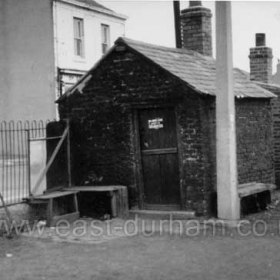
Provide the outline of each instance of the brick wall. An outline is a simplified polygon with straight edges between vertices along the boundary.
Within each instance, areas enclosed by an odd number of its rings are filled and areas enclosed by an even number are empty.
[[[274,175],[273,154],[273,142],[272,119],[271,101],[268,99],[245,99],[236,100],[236,132],[237,154],[238,178],[239,184],[253,182],[274,183],[275,179]],[[216,185],[216,177],[215,166],[211,165],[216,162],[215,123],[215,106],[214,101],[211,101],[207,107],[209,111],[209,120],[208,122],[210,134],[210,143],[208,152],[210,159],[210,167],[213,172],[209,172],[215,176],[211,175],[212,185],[214,188]]]
[[[278,98],[272,100],[273,123],[273,128],[274,146],[274,159],[275,177],[275,181],[278,188],[280,187],[280,98],[280,89],[278,89],[277,92],[278,93],[274,92],[276,95],[277,93]]]
[[[114,52],[110,54],[94,72],[94,79],[90,80],[82,94],[76,93],[60,104],[59,108],[62,119],[69,116],[72,120],[71,134],[72,152],[72,164],[73,180],[75,184],[85,184],[89,183],[102,184],[120,184],[128,186],[129,190],[130,207],[138,205],[138,194],[137,169],[133,113],[136,107],[149,105],[174,104],[176,110],[181,161],[181,182],[183,191],[184,207],[197,211],[197,213],[206,214],[210,207],[210,198],[215,187],[215,115],[214,98],[204,97],[194,93],[163,70],[148,62],[139,55],[130,52],[118,53]],[[237,102],[238,146],[238,157],[240,182],[261,181],[271,181],[273,172],[270,155],[271,138],[269,127],[270,117],[269,104],[267,100],[254,101],[249,99]]]
[[[204,151],[206,141],[204,142],[206,131],[203,130],[201,115],[201,111],[205,111],[199,98],[192,98],[188,97],[178,105],[177,110],[178,121],[180,140],[179,138],[182,161],[182,184],[184,192],[184,202],[187,210],[195,210],[199,213],[204,213],[204,201],[207,199],[206,196],[208,190],[209,184],[205,182],[205,176],[208,170],[205,164],[206,159],[205,150]]]
[[[278,97],[271,100],[272,107],[273,123],[273,131],[274,151],[274,160],[275,178],[275,182],[278,188],[280,187],[280,86],[274,85],[264,84],[260,83],[259,85],[272,92]]]
[[[239,183],[255,182],[270,183],[274,183],[275,179],[274,177],[273,154],[272,114],[270,99],[262,100],[243,99],[236,102],[236,121],[237,143],[238,176]]]

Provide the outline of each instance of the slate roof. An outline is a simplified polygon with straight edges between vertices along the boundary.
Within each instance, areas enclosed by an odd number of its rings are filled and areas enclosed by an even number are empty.
[[[88,5],[92,7],[95,7],[103,9],[110,11],[111,11],[113,10],[109,9],[106,7],[100,4],[93,0],[75,0],[76,2],[80,2],[84,4]]]
[[[154,45],[141,42],[122,37],[116,40],[115,45],[88,73],[72,88],[62,96],[59,100],[60,101],[77,89],[82,90],[83,86],[87,83],[89,77],[102,61],[107,56],[114,51],[115,47],[120,44],[124,44],[135,51],[138,52],[156,64],[184,82],[198,93],[213,96],[215,96],[215,79],[216,75],[215,64],[215,60],[210,57],[202,55],[194,51],[183,49],[171,48]],[[237,98],[271,98],[276,97],[276,95],[253,82],[249,80],[248,75],[243,71],[237,68],[234,68],[234,93]]]
[[[90,8],[96,11],[114,16],[115,17],[120,18],[124,20],[126,20],[128,17],[124,15],[117,13],[114,11],[104,6],[93,0],[59,0],[66,3],[68,3],[73,4],[78,6],[86,8]]]
[[[259,86],[267,90],[268,90],[273,93],[277,95],[278,97],[280,93],[280,85],[278,84],[268,83],[270,84],[260,82],[256,82]]]
[[[149,44],[125,38],[119,38],[116,42],[123,43],[134,49],[147,57],[160,66],[187,83],[196,91],[203,94],[215,95],[215,81],[216,77],[215,60],[210,57],[202,55],[194,51],[184,49],[170,48]],[[249,80],[247,75],[241,70],[237,68],[234,68],[234,92],[236,97],[243,97],[262,98],[266,97],[270,98],[275,97],[271,92],[262,88],[255,83]]]

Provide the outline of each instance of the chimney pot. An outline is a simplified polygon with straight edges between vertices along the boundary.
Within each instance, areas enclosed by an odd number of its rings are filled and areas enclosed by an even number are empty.
[[[256,33],[255,42],[256,40],[256,47],[266,46],[264,45],[266,45],[266,40],[265,33]]]

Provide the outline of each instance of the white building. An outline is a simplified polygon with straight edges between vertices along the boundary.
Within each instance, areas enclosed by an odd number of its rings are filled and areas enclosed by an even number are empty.
[[[52,119],[56,117],[55,99],[68,87],[75,83],[102,55],[113,43],[117,37],[124,36],[126,16],[117,13],[91,0],[0,0],[0,116],[0,120],[20,120],[43,119]]]

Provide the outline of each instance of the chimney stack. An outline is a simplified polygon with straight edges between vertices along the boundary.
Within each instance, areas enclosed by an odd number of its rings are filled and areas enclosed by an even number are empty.
[[[210,9],[203,7],[201,1],[190,1],[189,8],[185,9],[181,11],[181,22],[183,34],[183,48],[196,51],[204,55],[208,56],[212,56],[212,27],[211,20],[212,14]]]
[[[256,47],[252,48],[250,48],[250,53],[249,57],[250,61],[250,80],[255,81],[257,81],[267,83],[271,82],[272,76],[272,60],[273,56],[272,53],[272,49],[268,47],[266,47],[266,41],[265,34],[263,33],[257,33],[256,36],[255,41]]]

